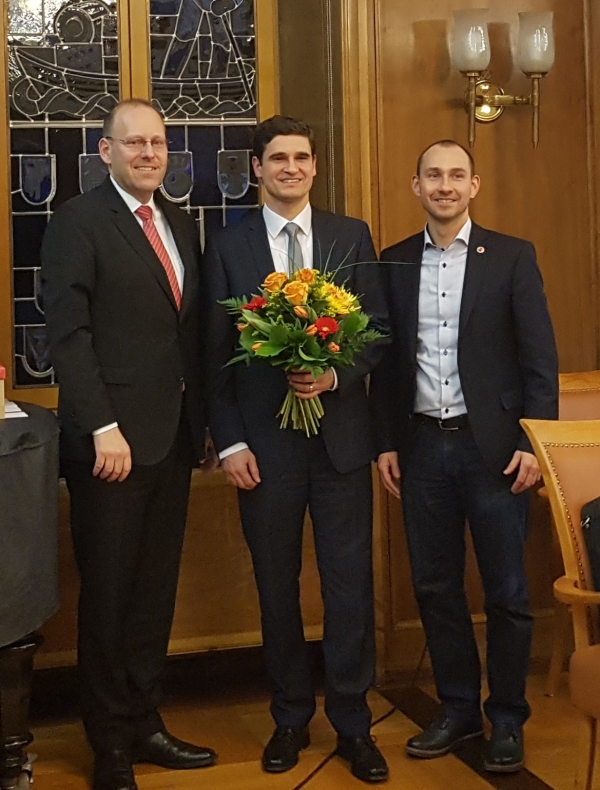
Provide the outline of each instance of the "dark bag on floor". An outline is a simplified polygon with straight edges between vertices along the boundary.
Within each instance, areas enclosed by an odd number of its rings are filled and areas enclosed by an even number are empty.
[[[600,497],[597,497],[584,505],[581,510],[581,526],[586,546],[594,584],[594,589],[600,592]]]

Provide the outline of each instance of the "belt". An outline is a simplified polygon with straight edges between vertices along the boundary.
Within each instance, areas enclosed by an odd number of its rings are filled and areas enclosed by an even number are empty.
[[[417,420],[424,423],[434,425],[443,430],[448,431],[465,430],[469,428],[469,422],[467,414],[462,414],[451,418],[443,419],[420,413],[416,413],[413,417]]]

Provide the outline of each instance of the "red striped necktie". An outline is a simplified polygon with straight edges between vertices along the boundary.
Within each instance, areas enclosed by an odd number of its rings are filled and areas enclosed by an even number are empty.
[[[143,222],[143,230],[161,263],[164,269],[170,284],[178,310],[181,306],[181,291],[177,279],[173,263],[167,251],[159,234],[153,219],[153,211],[150,205],[141,205],[136,209],[135,214],[139,216]]]

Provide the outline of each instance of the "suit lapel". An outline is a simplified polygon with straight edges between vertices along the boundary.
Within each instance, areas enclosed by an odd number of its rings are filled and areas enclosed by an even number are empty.
[[[248,215],[247,223],[247,230],[246,234],[259,280],[261,284],[267,276],[275,270],[274,264],[265,223],[262,214],[262,210],[257,210]]]
[[[486,274],[487,269],[486,265],[488,253],[485,244],[487,231],[473,223],[469,241],[459,320],[459,334],[464,331],[474,306],[479,288]]]
[[[113,186],[108,176],[101,188],[105,190],[105,197],[114,222],[126,241],[145,263],[165,293],[175,310],[177,308],[165,270],[139,224],[128,207]]]
[[[345,252],[338,246],[339,242],[335,236],[332,222],[328,220],[330,216],[326,213],[313,208],[312,213],[313,253],[313,268],[322,271],[334,271],[342,262]]]
[[[181,221],[185,219],[182,210],[176,205],[164,198],[159,192],[154,195],[156,202],[165,215],[171,230],[182,261],[184,273],[181,311],[182,315],[193,299],[193,295],[195,290],[193,286],[197,276],[198,268],[198,262],[195,258],[194,250],[190,242],[188,229]],[[169,294],[173,295],[169,284]]]
[[[420,282],[421,274],[421,268],[424,245],[424,232],[414,236],[402,257],[402,262],[398,264],[398,277],[394,277],[392,268],[390,280],[399,284],[399,291],[397,295],[397,303],[404,306],[406,313],[407,340],[411,360],[416,358],[417,341],[418,333]],[[415,264],[408,267],[404,264]],[[394,263],[388,264],[394,268]]]

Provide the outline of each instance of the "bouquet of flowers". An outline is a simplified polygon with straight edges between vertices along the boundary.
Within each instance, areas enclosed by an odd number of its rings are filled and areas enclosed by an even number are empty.
[[[313,269],[302,269],[289,276],[279,272],[270,273],[260,287],[260,295],[253,296],[249,301],[245,298],[231,298],[221,302],[235,318],[239,333],[239,352],[228,364],[264,360],[287,371],[308,370],[316,380],[329,367],[354,365],[354,357],[370,343],[384,336],[376,330],[368,328],[370,318],[361,309],[359,298],[334,282],[335,272],[323,272]],[[319,396],[306,400],[299,399],[291,386],[278,414],[281,418],[280,428],[286,428],[291,422],[292,428],[303,430],[307,436],[316,435],[324,412]]]

